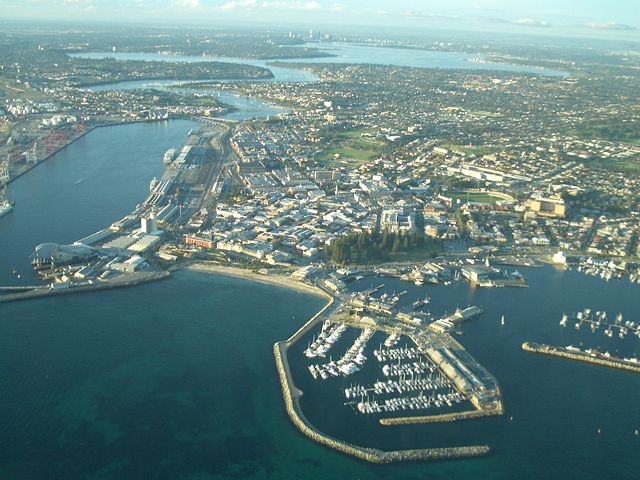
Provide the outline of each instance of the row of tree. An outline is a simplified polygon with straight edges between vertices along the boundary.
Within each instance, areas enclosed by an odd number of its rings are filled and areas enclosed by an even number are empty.
[[[350,233],[333,240],[331,244],[324,247],[324,255],[333,262],[338,264],[357,263],[366,263],[372,261],[380,261],[388,259],[391,254],[408,251],[414,248],[424,246],[425,238],[417,232],[411,233],[400,232],[398,234],[385,230],[381,232],[372,232]]]

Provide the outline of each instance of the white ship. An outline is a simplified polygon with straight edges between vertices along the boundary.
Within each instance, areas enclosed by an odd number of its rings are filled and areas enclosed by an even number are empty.
[[[0,202],[0,217],[1,217],[7,214],[12,211],[13,207],[12,203],[7,200],[3,200],[5,201]]]
[[[169,148],[165,153],[163,159],[165,165],[170,163],[175,159],[176,153],[176,149],[174,148]]]

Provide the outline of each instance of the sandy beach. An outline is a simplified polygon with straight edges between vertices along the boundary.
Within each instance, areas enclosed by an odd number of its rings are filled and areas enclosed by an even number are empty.
[[[211,273],[221,275],[231,276],[248,280],[275,285],[327,298],[328,295],[319,288],[296,280],[288,276],[274,275],[266,275],[260,274],[244,269],[205,263],[196,263],[188,266],[184,269],[195,271]]]

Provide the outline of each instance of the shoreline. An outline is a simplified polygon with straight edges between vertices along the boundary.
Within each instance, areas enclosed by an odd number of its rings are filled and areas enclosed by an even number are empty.
[[[62,151],[94,130],[102,126],[92,126],[64,145],[56,149],[37,162],[29,166],[24,170],[9,179],[4,185],[7,186],[16,180],[29,172],[38,166],[42,164],[58,153]]]
[[[231,267],[201,262],[198,262],[184,266],[182,265],[171,269],[169,271],[180,270],[184,270],[228,276],[261,283],[279,286],[284,288],[314,295],[326,297],[328,295],[319,288],[309,284],[297,281],[290,277],[281,275],[265,275],[237,267]]]
[[[165,81],[175,81],[177,84],[182,83],[216,81],[219,82],[239,82],[244,81],[253,82],[258,81],[271,80],[275,78],[275,77],[269,68],[264,68],[271,73],[271,75],[256,77],[236,77],[214,78],[206,77],[191,79],[180,80],[172,77],[134,77],[116,80],[108,80],[96,82],[82,83],[75,85],[75,88],[82,89],[91,89],[91,87],[99,87],[107,85],[140,81],[142,82]],[[228,62],[210,62],[213,63],[219,63],[232,64]]]
[[[201,262],[171,267],[171,271],[184,270],[232,277],[265,284],[269,284],[326,298],[327,303],[298,328],[287,340],[276,342],[273,346],[274,360],[280,383],[286,412],[294,426],[307,437],[317,443],[362,460],[376,464],[388,464],[400,462],[449,460],[476,457],[488,455],[491,451],[489,445],[477,445],[386,451],[374,448],[358,446],[323,433],[311,424],[303,413],[299,400],[305,393],[295,386],[287,355],[288,349],[319,322],[324,319],[331,308],[339,305],[334,296],[319,287],[298,281],[284,275],[265,275],[241,268]],[[495,415],[497,412],[471,412],[468,418]],[[424,423],[424,417],[418,421],[414,418],[404,418],[397,424]],[[459,418],[448,419],[448,421],[467,418],[464,414]],[[447,421],[439,418],[435,421]]]
[[[91,126],[64,145],[61,146],[50,153],[37,162],[29,166],[24,170],[9,179],[4,185],[7,186],[32,170],[45,162],[71,145],[95,130],[102,128],[113,127],[122,125],[126,125],[142,123],[167,122],[174,120],[182,120],[186,118],[176,117],[178,118],[154,119],[132,120],[120,122],[113,122]]]

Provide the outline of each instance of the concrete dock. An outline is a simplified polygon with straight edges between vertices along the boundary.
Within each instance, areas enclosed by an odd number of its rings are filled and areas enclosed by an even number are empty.
[[[640,373],[640,362],[608,356],[609,355],[596,352],[588,352],[582,351],[574,347],[561,347],[535,343],[531,342],[524,342],[521,347],[524,351],[560,357],[599,365],[614,368]]]

